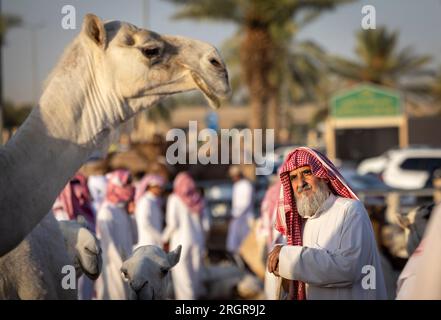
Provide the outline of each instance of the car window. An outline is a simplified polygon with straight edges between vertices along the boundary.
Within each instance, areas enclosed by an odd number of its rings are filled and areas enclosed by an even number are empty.
[[[416,158],[409,158],[405,160],[404,160],[402,164],[400,166],[401,169],[406,170],[421,170],[420,167],[420,159]]]
[[[430,169],[428,170],[433,171],[439,168],[441,168],[441,158],[437,158],[433,159],[428,159],[427,164],[427,169]]]
[[[400,166],[400,168],[404,170],[429,171],[432,171],[436,169],[441,167],[441,158],[407,158]]]

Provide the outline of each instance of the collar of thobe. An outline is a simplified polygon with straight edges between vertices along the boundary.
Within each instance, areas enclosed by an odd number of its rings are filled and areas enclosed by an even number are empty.
[[[305,217],[305,219],[314,219],[319,217],[322,213],[326,211],[332,206],[336,199],[336,196],[331,192],[327,199],[326,199],[316,212],[315,214],[309,217]]]
[[[157,200],[158,198],[158,197],[149,191],[148,190],[145,194],[148,199]]]
[[[125,209],[126,205],[127,204],[123,202],[113,203],[109,202],[109,205],[114,207],[117,208],[121,209]]]

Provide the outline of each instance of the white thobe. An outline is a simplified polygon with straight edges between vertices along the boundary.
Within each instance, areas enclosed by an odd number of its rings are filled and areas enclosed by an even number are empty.
[[[205,234],[209,228],[209,223],[208,214],[206,210],[201,214],[191,212],[189,208],[178,196],[171,194],[168,199],[166,213],[166,227],[163,234],[163,241],[166,242],[170,241],[170,250],[174,250],[178,245],[182,245],[180,260],[176,266],[171,269],[172,275],[175,298],[179,300],[186,299],[190,300],[197,299],[205,294],[205,290],[203,282],[203,254],[205,250]]]
[[[123,262],[132,254],[133,241],[132,222],[124,206],[115,204],[105,201],[98,212],[97,219],[97,237],[99,238],[102,251],[102,259],[103,261],[101,274],[96,283],[97,298],[106,300],[110,299],[120,300],[128,298],[128,285],[122,280],[120,268]]]
[[[307,299],[383,299],[387,297],[381,263],[371,223],[363,204],[359,201],[335,196],[331,194],[316,213],[305,221],[302,237],[303,246],[283,246],[279,255],[279,270],[280,276],[287,279],[304,281]]]
[[[90,194],[92,198],[92,207],[94,211],[94,213],[96,216],[98,212],[103,202],[104,202],[107,188],[107,180],[105,176],[101,175],[92,175],[88,177],[87,183]]]
[[[232,209],[231,213],[232,217],[229,226],[226,245],[227,251],[234,253],[238,252],[241,244],[248,234],[250,230],[249,220],[254,218],[253,207],[253,185],[246,179],[242,179],[233,184]]]
[[[164,217],[160,205],[160,198],[147,191],[137,202],[136,205],[135,215],[137,224],[138,236],[138,241],[137,246],[154,245],[162,247],[162,233]]]

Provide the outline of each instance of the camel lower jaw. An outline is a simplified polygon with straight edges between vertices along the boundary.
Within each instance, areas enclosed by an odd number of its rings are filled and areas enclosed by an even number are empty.
[[[84,273],[89,279],[94,280],[98,279],[98,276],[99,278],[101,272],[96,272],[92,273],[85,271],[84,272]]]
[[[211,107],[216,110],[220,107],[220,100],[209,88],[203,79],[198,75],[194,72],[192,70],[191,75],[195,83],[200,90],[201,90],[208,101],[210,106]]]

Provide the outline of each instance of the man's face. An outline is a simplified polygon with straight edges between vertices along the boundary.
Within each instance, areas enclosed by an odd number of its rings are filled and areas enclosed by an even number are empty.
[[[149,189],[149,191],[155,195],[155,196],[160,197],[162,195],[163,191],[163,189],[161,187],[157,186],[151,186]]]
[[[313,194],[319,190],[319,184],[322,179],[318,178],[314,176],[310,167],[311,166],[304,166],[290,172],[289,174],[291,183],[294,193],[296,200],[305,197],[309,197]]]

